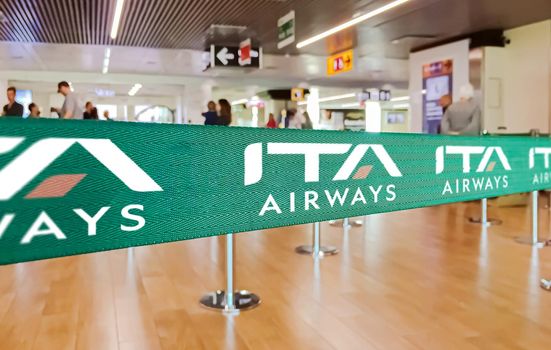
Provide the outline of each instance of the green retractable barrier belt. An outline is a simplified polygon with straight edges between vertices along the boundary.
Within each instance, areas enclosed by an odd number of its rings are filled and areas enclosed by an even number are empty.
[[[241,232],[401,210],[549,188],[551,180],[549,166],[551,143],[547,138],[513,137],[469,137],[297,130],[288,130],[51,120],[27,120],[3,118],[0,122],[0,263],[4,264],[219,235],[229,232]]]

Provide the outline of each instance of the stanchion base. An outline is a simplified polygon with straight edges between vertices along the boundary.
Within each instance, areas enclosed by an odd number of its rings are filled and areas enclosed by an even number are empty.
[[[543,240],[539,240],[534,244],[533,240],[532,242],[532,237],[524,236],[522,237],[515,237],[515,242],[522,244],[534,246],[538,248],[542,248],[546,246],[548,243],[548,241]]]
[[[200,304],[205,307],[214,310],[230,313],[242,311],[249,310],[259,305],[261,301],[259,297],[255,294],[245,290],[238,290],[234,292],[234,308],[230,309],[226,307],[225,291],[221,290],[216,290],[218,291],[208,293],[203,296],[200,300]]]
[[[344,224],[343,220],[330,220],[329,223],[330,226],[339,227],[343,227],[344,225]],[[349,220],[349,226],[355,227],[359,227],[363,226],[363,221],[361,220]]]
[[[336,247],[330,246],[322,246],[320,247],[319,256],[321,257],[334,255],[338,254],[338,250]],[[312,256],[314,251],[314,247],[311,245],[302,245],[295,248],[295,252],[299,254]]]
[[[542,279],[540,282],[540,285],[544,290],[551,291],[551,280]]]
[[[499,219],[489,218],[487,220],[487,225],[490,226],[502,225],[502,220]],[[482,224],[482,219],[479,217],[471,217],[468,219],[470,223],[477,224]]]

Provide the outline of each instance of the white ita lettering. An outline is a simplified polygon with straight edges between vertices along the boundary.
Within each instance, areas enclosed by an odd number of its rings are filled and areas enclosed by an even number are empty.
[[[68,239],[60,227],[55,222],[51,216],[45,211],[41,211],[37,217],[26,232],[21,240],[20,244],[30,244],[37,236],[50,236],[55,239],[60,240]],[[120,214],[124,220],[120,225],[120,230],[128,232],[137,231],[144,227],[146,223],[145,218],[139,214],[144,211],[143,205],[137,204],[130,204],[121,209]],[[74,209],[72,211],[86,223],[86,231],[88,236],[96,236],[97,232],[97,224],[112,207],[102,207],[95,213],[89,213],[80,208]],[[0,240],[9,228],[13,221],[17,220],[15,213],[5,213],[0,220]]]
[[[466,178],[451,180],[447,180],[442,191],[442,195],[467,193],[476,192],[489,191],[507,188],[509,184],[508,181],[508,175],[502,176],[481,177],[471,178]]]
[[[440,174],[444,172],[445,166],[445,155],[461,155],[462,159],[462,167],[463,173],[471,173],[471,155],[478,155],[482,154],[482,157],[475,171],[478,173],[484,172],[488,170],[490,160],[493,154],[497,155],[497,158],[505,170],[511,170],[510,164],[501,147],[468,146],[439,146],[436,150],[436,174]]]
[[[289,213],[293,213],[298,210],[302,211],[319,210],[321,206],[338,207],[346,207],[353,208],[357,206],[377,204],[383,202],[392,202],[396,199],[395,184],[352,188],[346,188],[343,190],[336,190],[332,191],[326,190],[322,192],[312,191],[305,191],[301,196],[292,191],[288,197],[282,198],[276,198],[271,194],[269,194],[262,208],[259,213],[259,216],[263,216],[268,213],[283,214],[282,206],[285,205]]]
[[[334,155],[345,154],[352,148],[352,144],[308,143],[267,143],[267,155],[302,155],[304,159],[304,180],[306,182],[319,182],[320,166],[320,159],[321,155]],[[401,177],[402,174],[393,160],[387,152],[383,145],[377,144],[361,144],[354,147],[338,171],[333,177],[332,181],[339,181],[348,180],[361,161],[368,152],[372,152],[382,165],[388,174],[392,177]],[[244,182],[245,186],[256,184],[263,178],[263,143],[255,143],[247,146],[244,152]]]

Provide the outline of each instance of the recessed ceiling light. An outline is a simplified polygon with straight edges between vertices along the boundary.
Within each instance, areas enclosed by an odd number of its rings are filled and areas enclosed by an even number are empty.
[[[142,88],[142,84],[138,83],[137,83],[129,90],[128,94],[129,96],[133,96]]]
[[[106,48],[104,52],[104,58],[102,72],[104,74],[108,73],[109,64],[110,60],[110,56],[111,52],[110,48]]]

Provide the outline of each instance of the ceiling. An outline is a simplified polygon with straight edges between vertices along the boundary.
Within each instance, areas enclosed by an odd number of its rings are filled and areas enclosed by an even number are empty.
[[[364,57],[359,59],[354,72],[343,73],[328,79],[325,70],[325,57],[310,55],[264,55],[264,69],[210,69],[204,72],[203,51],[192,50],[160,49],[117,46],[110,46],[109,74],[101,74],[106,46],[90,45],[0,42],[0,72],[3,77],[10,80],[56,81],[74,79],[75,72],[86,74],[85,80],[100,83],[121,82],[120,76],[125,75],[125,79],[137,79],[136,75],[141,75],[140,79],[155,80],[155,83],[188,85],[201,84],[207,81],[214,86],[234,87],[244,85],[271,88],[287,88],[301,84],[365,88],[391,84],[397,87],[407,86],[408,61],[373,57]]]
[[[264,47],[265,53],[299,53],[292,45],[281,51],[276,48],[277,34],[277,19],[293,8],[296,13],[297,38],[301,40],[389,2],[389,0],[157,0],[125,0],[118,38],[112,40],[109,36],[116,0],[0,0],[0,9],[6,18],[0,25],[0,41],[34,42],[96,45],[113,45],[158,48],[203,50],[208,43],[214,40],[227,40],[222,31],[209,31],[211,24],[222,25],[243,26],[248,29],[237,35],[251,37]],[[551,0],[412,0],[404,5],[363,23],[352,35],[361,55],[372,55],[406,59],[411,47],[457,35],[490,28],[509,28],[551,18]],[[299,51],[314,54],[325,55],[335,47],[334,42],[322,41]],[[389,44],[393,39],[410,35],[431,35],[431,39],[404,40],[400,45]]]
[[[551,0],[413,0],[386,13],[366,21],[354,28],[299,50],[291,45],[282,50],[277,50],[277,19],[292,9],[296,12],[297,42],[389,2],[387,0],[125,0],[118,38],[112,40],[109,35],[116,0],[0,0],[0,73],[3,78],[22,81],[58,81],[62,79],[94,84],[130,84],[139,79],[151,86],[158,84],[193,86],[207,84],[220,89],[244,87],[246,91],[297,86],[317,86],[355,88],[385,87],[406,88],[408,79],[408,56],[412,48],[459,35],[489,28],[510,28],[551,18]],[[230,44],[249,36],[264,49],[264,69],[212,69],[204,71],[204,48],[210,43]],[[354,71],[327,77],[325,70],[327,54],[351,45],[356,47]],[[101,74],[105,50],[109,46],[111,50],[109,74]],[[244,26],[242,31],[220,26]],[[391,42],[398,38],[403,38],[396,45]]]

